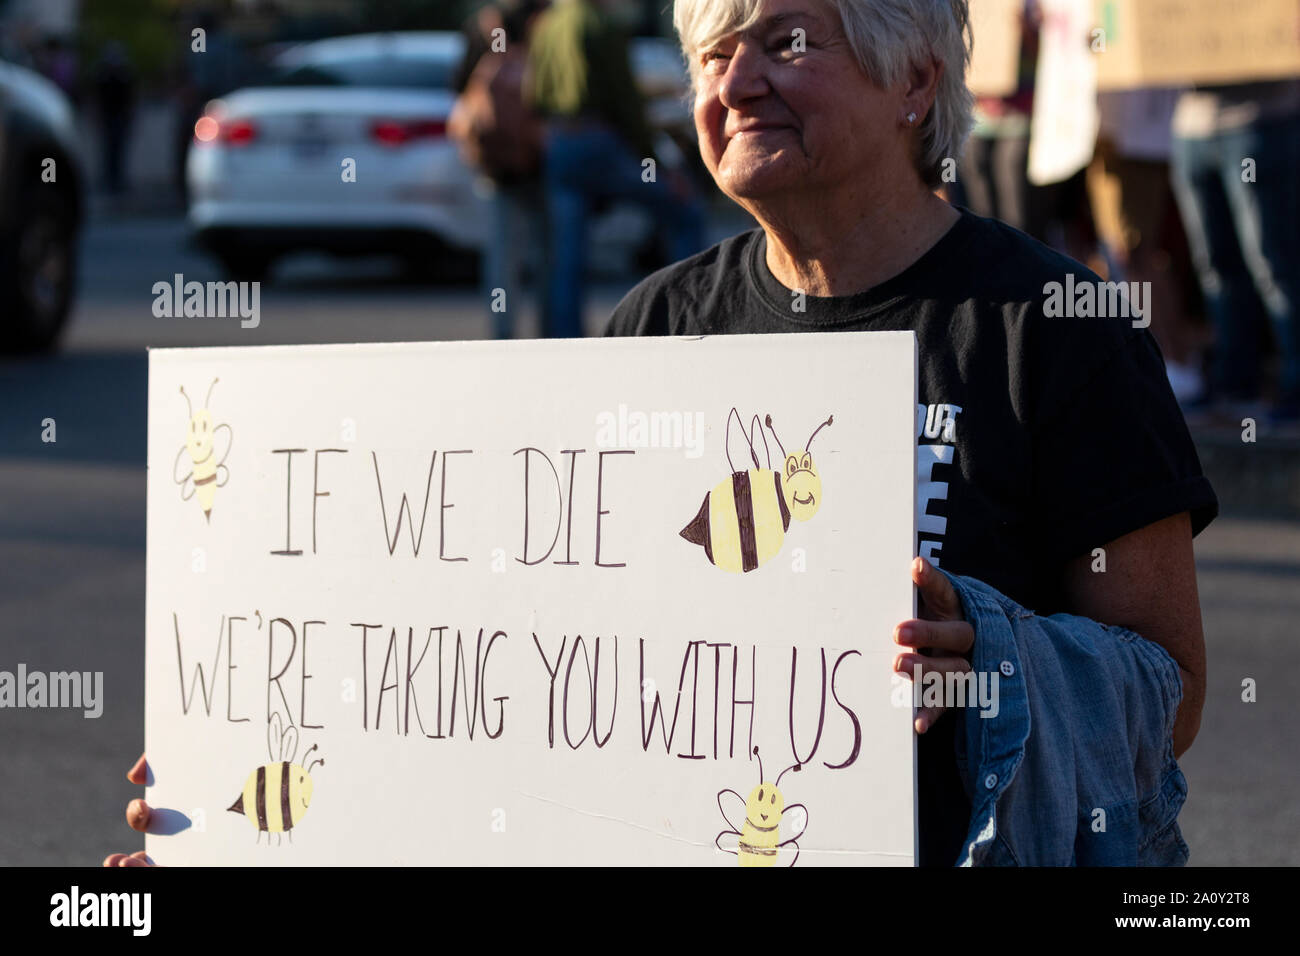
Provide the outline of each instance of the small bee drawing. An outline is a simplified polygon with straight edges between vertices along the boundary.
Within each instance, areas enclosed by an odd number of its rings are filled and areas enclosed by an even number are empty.
[[[756,745],[752,752],[759,760],[760,784],[751,791],[747,800],[734,790],[726,789],[717,794],[718,807],[729,828],[716,836],[715,845],[719,850],[737,855],[740,867],[769,867],[777,864],[778,854],[783,848],[792,848],[793,856],[787,866],[793,866],[799,857],[798,840],[807,829],[809,814],[802,804],[785,805],[784,798],[778,788],[781,778],[789,771],[799,772],[802,766],[797,763],[779,773],[775,785],[765,781],[759,751]],[[729,799],[733,813],[744,813],[744,823],[738,828],[723,801],[727,795],[735,799]],[[782,839],[781,824],[786,826],[787,835]]]
[[[257,828],[259,843],[261,831],[270,834],[277,833],[277,845],[282,833],[288,832],[292,843],[292,829],[305,816],[313,794],[313,782],[310,775],[311,768],[317,763],[324,765],[323,757],[312,761],[305,768],[293,763],[298,744],[298,730],[292,724],[282,730],[279,713],[273,715],[268,727],[268,750],[272,762],[257,768],[250,774],[238,799],[229,807],[229,811],[246,815]],[[304,759],[318,746],[314,745],[304,755]]]
[[[207,408],[212,390],[219,379],[214,378],[203,406],[197,413],[193,411],[188,394],[182,385],[179,392],[185,397],[190,413],[185,442],[178,451],[173,468],[173,481],[181,487],[182,501],[197,496],[206,518],[209,522],[216,489],[225,485],[229,479],[229,468],[224,464],[233,443],[233,431],[228,424],[213,425],[213,417]],[[225,451],[218,460],[215,455],[216,432],[226,431]],[[182,477],[178,474],[182,460],[188,452],[192,469]],[[225,472],[224,480],[218,480],[221,471]]]
[[[814,431],[803,449],[787,454],[772,425],[771,415],[766,415],[766,423],[785,460],[780,472],[771,470],[770,452],[765,434],[755,415],[746,434],[737,409],[732,408],[727,420],[726,438],[729,445],[733,417],[745,435],[754,467],[746,471],[735,471],[728,446],[726,453],[732,473],[706,494],[698,513],[679,534],[688,542],[702,546],[709,561],[727,572],[750,572],[779,553],[792,518],[808,521],[820,507],[822,491],[821,482],[808,449],[821,429],[834,423],[832,415]],[[755,430],[763,442],[768,468],[761,467],[755,451]]]

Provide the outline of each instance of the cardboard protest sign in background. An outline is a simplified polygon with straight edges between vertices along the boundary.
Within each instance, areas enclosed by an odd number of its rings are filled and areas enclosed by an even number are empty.
[[[910,332],[671,339],[152,350],[149,373],[146,738],[155,781],[147,796],[173,835],[148,837],[147,849],[160,863],[323,863],[912,864],[914,744],[909,698],[891,682],[892,627],[913,614],[916,357]]]
[[[976,95],[994,97],[1009,96],[1016,92],[1019,82],[1024,0],[971,0],[969,9],[973,39],[972,53],[967,76],[967,85]]]
[[[1105,50],[1097,59],[1099,89],[1107,89],[1194,84],[1227,84],[1300,75],[1300,5],[1290,0],[1094,0],[1097,27],[1105,33]]]

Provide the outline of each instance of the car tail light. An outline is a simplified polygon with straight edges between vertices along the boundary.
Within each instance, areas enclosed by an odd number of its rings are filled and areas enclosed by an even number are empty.
[[[257,129],[254,123],[245,119],[233,119],[221,120],[210,114],[206,114],[196,122],[194,130],[195,139],[200,145],[219,141],[231,146],[243,146],[255,141],[257,134]]]
[[[433,139],[445,137],[448,126],[444,120],[395,120],[385,119],[373,122],[371,126],[371,135],[374,140],[384,146],[401,146],[422,139]]]
[[[256,138],[257,132],[256,126],[250,121],[240,119],[227,121],[221,125],[221,138],[223,142],[236,146],[249,144]]]

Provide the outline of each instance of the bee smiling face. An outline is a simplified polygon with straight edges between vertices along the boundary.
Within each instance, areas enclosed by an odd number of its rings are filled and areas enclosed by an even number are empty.
[[[313,792],[313,782],[310,776],[304,771],[299,770],[299,776],[298,787],[304,809],[309,806]]]
[[[820,479],[815,471],[810,453],[805,450],[788,456],[785,461],[782,488],[788,510],[793,518],[806,522],[815,515],[820,506],[822,491]]]
[[[769,783],[762,783],[751,791],[746,804],[746,814],[748,822],[756,827],[766,830],[777,826],[784,810],[784,798],[776,787]]]
[[[191,417],[188,425],[185,445],[192,459],[196,464],[207,460],[213,454],[213,429],[212,416],[206,409],[202,409]]]

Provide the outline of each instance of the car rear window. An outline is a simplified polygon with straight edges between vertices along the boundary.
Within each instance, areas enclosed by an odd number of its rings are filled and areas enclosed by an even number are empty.
[[[396,88],[426,88],[445,89],[450,87],[454,63],[448,59],[359,57],[325,62],[305,63],[274,69],[269,80],[271,86],[334,86]]]

